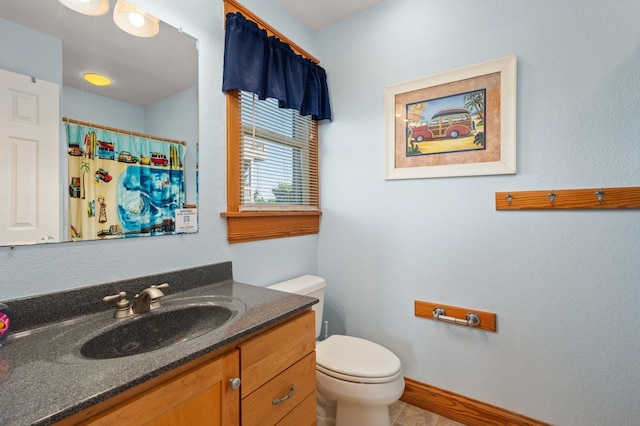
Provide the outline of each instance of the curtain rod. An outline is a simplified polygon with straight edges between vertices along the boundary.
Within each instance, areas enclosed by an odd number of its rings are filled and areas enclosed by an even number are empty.
[[[182,141],[173,139],[164,138],[146,134],[130,131],[93,123],[78,120],[65,117],[63,117],[61,121],[65,122],[82,125],[115,132],[135,136],[152,139],[164,142],[174,143],[186,146],[186,141]]]
[[[320,61],[293,42],[281,33],[276,30],[252,12],[235,0],[223,0],[225,9],[225,14],[231,12],[239,12],[241,13],[250,20],[254,22],[262,29],[266,30],[268,35],[273,35],[291,47],[293,51],[316,64],[320,64]]]

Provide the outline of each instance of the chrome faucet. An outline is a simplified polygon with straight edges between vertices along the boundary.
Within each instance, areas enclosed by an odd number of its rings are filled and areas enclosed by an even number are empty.
[[[156,309],[161,306],[157,300],[165,295],[160,289],[169,287],[169,283],[164,283],[159,285],[152,285],[148,288],[142,291],[140,294],[136,295],[135,300],[132,306],[132,314],[142,314],[150,311],[151,310]]]

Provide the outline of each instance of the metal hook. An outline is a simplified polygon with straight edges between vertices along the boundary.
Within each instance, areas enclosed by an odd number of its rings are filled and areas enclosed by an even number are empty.
[[[605,194],[603,188],[599,188],[601,189],[595,193],[596,196],[599,202],[602,203]]]
[[[552,190],[550,194],[548,194],[549,199],[551,203],[552,204],[553,204],[556,198],[556,195],[553,190]]]
[[[511,205],[512,199],[513,201],[513,197],[509,192],[506,197],[506,199],[509,205]]]

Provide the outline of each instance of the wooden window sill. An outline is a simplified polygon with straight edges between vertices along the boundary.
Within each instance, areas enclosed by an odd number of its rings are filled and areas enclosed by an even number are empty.
[[[288,211],[284,212],[278,211],[248,211],[246,212],[222,212],[221,216],[227,218],[227,237],[230,244],[263,240],[315,234],[319,233],[320,217],[323,214],[319,211],[308,212],[304,211]]]

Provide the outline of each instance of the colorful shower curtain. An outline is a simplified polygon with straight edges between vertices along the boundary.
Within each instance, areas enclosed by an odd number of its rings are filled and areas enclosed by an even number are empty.
[[[69,206],[70,240],[92,240],[98,238],[117,238],[175,233],[175,210],[183,207],[185,200],[183,160],[184,145],[101,128],[65,122],[68,149]]]

